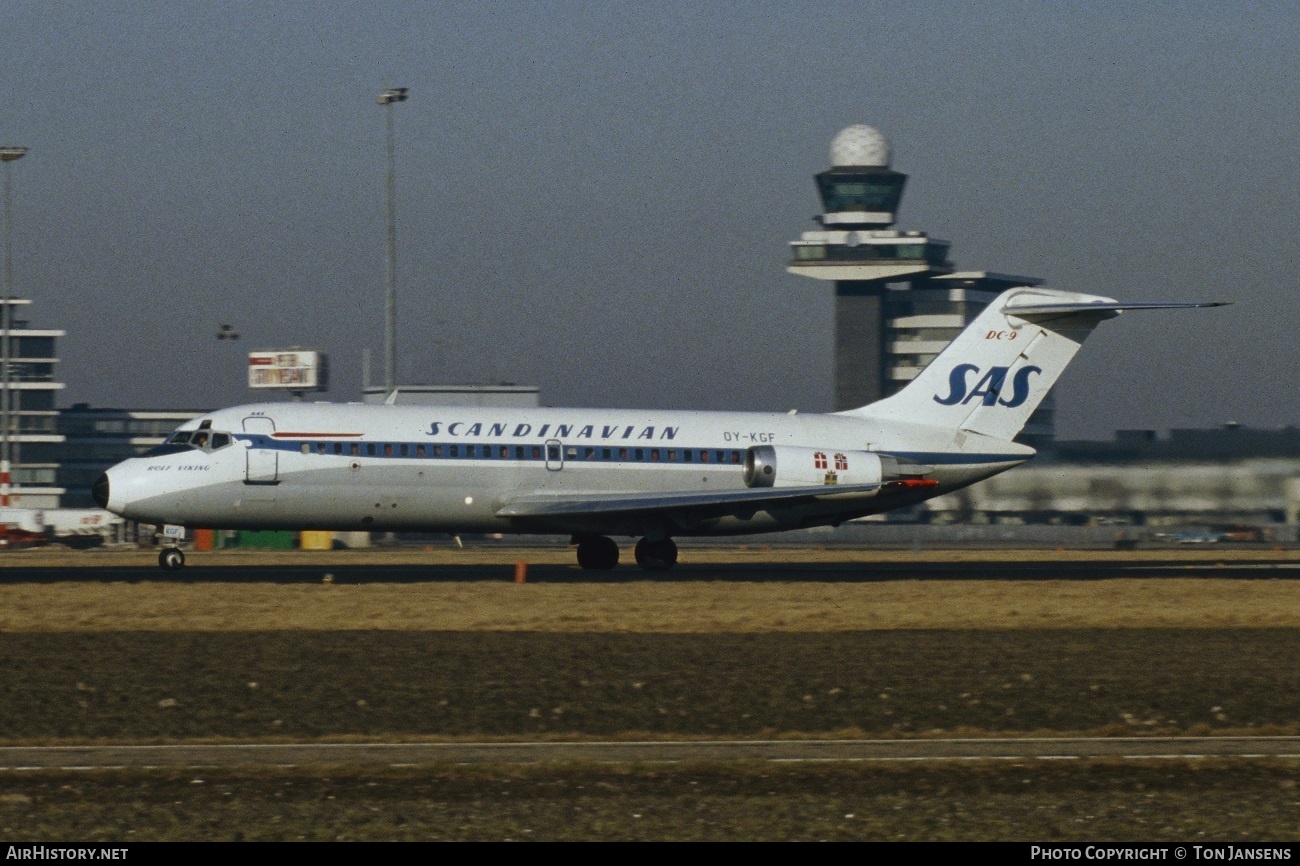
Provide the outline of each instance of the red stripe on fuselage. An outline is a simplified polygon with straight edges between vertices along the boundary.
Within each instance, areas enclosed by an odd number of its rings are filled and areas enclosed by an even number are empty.
[[[291,439],[314,438],[359,438],[364,435],[360,433],[339,433],[317,432],[274,432],[271,437],[279,439],[284,438]]]

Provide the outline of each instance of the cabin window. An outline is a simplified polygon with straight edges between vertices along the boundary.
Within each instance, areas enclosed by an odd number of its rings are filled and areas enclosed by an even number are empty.
[[[367,456],[376,456],[377,449],[375,443],[367,443],[365,447]]]
[[[612,452],[610,448],[603,448],[602,451],[602,459],[606,461],[610,461]]]
[[[619,460],[627,460],[629,457],[629,452],[627,448],[619,448]]]
[[[309,443],[303,442],[300,446],[300,452],[305,455],[310,454],[311,448]]]
[[[417,444],[416,447],[415,457],[426,457],[426,450],[424,444]]]
[[[709,451],[701,449],[700,454],[700,463],[709,463]]]
[[[459,446],[454,444],[448,447],[448,451],[449,457],[455,458],[459,456]]]
[[[350,447],[350,454],[354,456],[360,456],[360,443],[352,443]]]
[[[660,450],[656,448],[657,449],[651,449],[650,453],[651,457],[651,460],[656,462],[660,460]]]
[[[541,446],[533,446],[532,451],[532,455],[533,459],[542,459],[542,451]]]
[[[639,448],[635,450],[635,461],[644,461],[644,450]]]
[[[734,450],[731,453],[731,462],[734,464],[738,464],[742,462],[741,457],[741,452]]]
[[[383,456],[389,457],[393,456],[393,444],[385,444],[383,448]]]

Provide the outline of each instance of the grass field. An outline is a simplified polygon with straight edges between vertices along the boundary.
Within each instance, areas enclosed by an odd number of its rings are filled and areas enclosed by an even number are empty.
[[[1185,579],[1116,579],[1100,581],[936,580],[829,582],[658,581],[633,568],[619,570],[620,578],[514,584],[516,561],[581,576],[565,549],[436,549],[429,551],[247,552],[193,553],[183,577],[171,582],[98,582],[88,567],[86,581],[66,579],[51,583],[6,583],[4,565],[134,566],[152,569],[154,554],[147,551],[71,553],[50,550],[8,554],[0,562],[0,632],[83,630],[380,630],[729,633],[755,631],[835,631],[876,629],[1169,628],[1300,627],[1300,582],[1282,579],[1216,580],[1212,569]],[[1071,562],[1115,559],[1115,552],[895,551],[788,549],[691,549],[683,553],[684,563],[759,564],[777,559],[783,563],[861,563],[865,575],[877,563],[932,561],[941,576],[944,563],[1055,558]],[[499,573],[499,580],[345,584],[335,579],[334,569],[359,565],[457,567]],[[297,583],[205,582],[204,569],[234,563],[268,567],[310,564],[312,577]],[[1137,561],[1178,559],[1209,566],[1230,552],[1234,560],[1300,561],[1300,551],[1238,550],[1144,551],[1123,554]]]
[[[1292,580],[929,581],[756,583],[702,581],[514,584],[513,554],[494,553],[501,581],[387,584],[203,582],[201,555],[183,582],[6,582],[0,569],[0,738],[9,743],[360,739],[1031,735],[1054,733],[1300,733],[1300,600]],[[221,839],[851,840],[892,839],[1283,841],[1300,837],[1300,795],[1295,764],[1260,759],[1228,761],[1119,761],[786,765],[328,767],[0,773],[0,839],[42,842]],[[321,571],[356,559],[343,552],[320,557]]]

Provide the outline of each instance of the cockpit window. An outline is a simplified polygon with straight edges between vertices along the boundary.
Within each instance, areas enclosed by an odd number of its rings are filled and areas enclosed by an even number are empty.
[[[187,450],[196,449],[207,451],[213,451],[230,445],[232,441],[231,434],[223,432],[214,432],[204,429],[196,431],[178,431],[174,433],[161,445],[147,451],[143,456],[162,456],[168,454],[182,453]]]
[[[194,449],[188,444],[177,443],[169,440],[163,444],[151,448],[144,452],[141,456],[146,458],[157,457],[189,452]]]

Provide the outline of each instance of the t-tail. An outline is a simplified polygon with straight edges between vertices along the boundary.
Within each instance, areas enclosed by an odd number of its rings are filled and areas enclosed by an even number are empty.
[[[1222,303],[1122,303],[1106,297],[1042,288],[1017,288],[1001,294],[903,390],[874,404],[842,413],[866,418],[904,422],[973,433],[1008,441],[1017,436],[1093,329],[1101,322],[1127,310],[1222,306]]]

